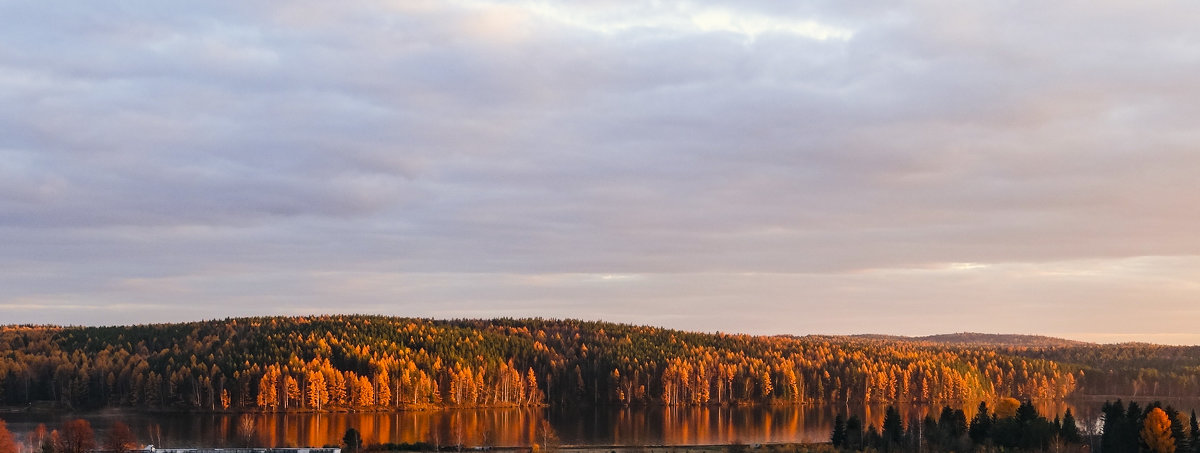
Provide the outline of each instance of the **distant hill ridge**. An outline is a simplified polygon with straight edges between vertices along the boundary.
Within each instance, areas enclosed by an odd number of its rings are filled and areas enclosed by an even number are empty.
[[[853,337],[895,341],[906,341],[927,342],[952,345],[970,345],[1016,347],[1070,347],[1094,345],[1093,343],[1040,335],[1012,334],[993,334],[973,332],[958,332],[960,333],[939,334],[924,336],[906,336],[871,334],[853,335]]]

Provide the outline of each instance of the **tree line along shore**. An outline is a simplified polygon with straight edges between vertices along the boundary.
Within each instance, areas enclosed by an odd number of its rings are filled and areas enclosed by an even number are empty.
[[[538,319],[442,320],[352,315],[242,318],[183,323],[98,327],[0,326],[0,406],[21,407],[48,403],[61,408],[84,409],[126,407],[147,410],[230,411],[364,411],[464,407],[638,405],[731,405],[929,403],[992,400],[1005,396],[1039,400],[1095,395],[1119,395],[1175,397],[1200,395],[1200,348],[1141,344],[1101,345],[1054,341],[1020,345],[938,342],[890,337],[762,336],[692,332],[614,323]]]

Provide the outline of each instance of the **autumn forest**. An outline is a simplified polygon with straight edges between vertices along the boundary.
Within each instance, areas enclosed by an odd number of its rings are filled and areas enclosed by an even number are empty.
[[[437,320],[368,316],[242,318],[185,323],[106,327],[11,326],[0,328],[0,406],[46,404],[79,409],[126,407],[155,410],[237,411],[364,411],[450,407],[645,405],[764,405],[834,403],[962,402],[1000,398],[1053,399],[1087,395],[1200,396],[1200,348],[1136,344],[1100,345],[1077,343],[996,344],[882,337],[756,336],[689,332],[623,324],[546,319]]]

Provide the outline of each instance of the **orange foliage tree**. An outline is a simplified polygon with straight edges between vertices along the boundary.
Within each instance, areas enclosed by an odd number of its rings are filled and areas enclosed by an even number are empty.
[[[111,452],[124,453],[139,447],[137,440],[129,426],[127,424],[117,421],[110,429],[105,437],[103,444],[104,449]]]
[[[1171,422],[1166,412],[1161,409],[1156,407],[1146,414],[1140,434],[1141,438],[1151,452],[1158,453],[1175,453],[1175,440],[1172,435],[1171,428]]]
[[[84,453],[89,451],[95,449],[96,445],[94,432],[89,422],[83,419],[76,419],[68,422],[63,426],[63,430],[58,439],[57,450],[60,453]]]
[[[15,440],[12,434],[8,430],[4,421],[0,419],[0,453],[18,453],[18,448]]]

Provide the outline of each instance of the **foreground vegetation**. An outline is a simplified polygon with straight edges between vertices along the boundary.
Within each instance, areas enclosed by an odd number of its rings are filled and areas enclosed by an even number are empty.
[[[975,416],[968,422],[964,412],[944,406],[938,418],[928,414],[923,420],[905,423],[898,410],[891,406],[887,408],[881,429],[871,425],[864,431],[860,420],[855,415],[845,420],[839,414],[830,437],[832,446],[842,451],[951,452],[992,451],[1009,451],[1054,452],[1073,451],[1179,453],[1200,453],[1200,430],[1194,410],[1189,418],[1172,408],[1156,402],[1143,409],[1131,401],[1127,409],[1120,401],[1103,403],[1103,425],[1098,433],[1085,438],[1070,409],[1052,421],[1042,416],[1030,402],[1021,403],[1011,397],[1000,400],[995,410],[990,412],[986,403],[981,403]]]
[[[533,319],[461,320],[443,321],[375,316],[322,316],[244,318],[185,323],[108,327],[0,326],[0,405],[20,406],[46,400],[70,408],[131,407],[146,409],[227,411],[338,410],[385,410],[444,407],[567,405],[654,405],[951,402],[990,400],[1011,394],[1023,399],[1055,399],[1079,394],[1200,395],[1200,348],[1145,345],[1093,345],[1053,342],[1046,346],[961,344],[893,338],[777,337],[698,333],[612,323]]]

